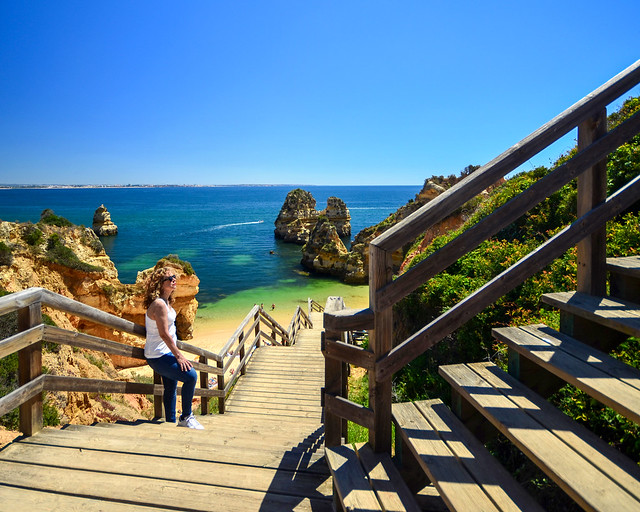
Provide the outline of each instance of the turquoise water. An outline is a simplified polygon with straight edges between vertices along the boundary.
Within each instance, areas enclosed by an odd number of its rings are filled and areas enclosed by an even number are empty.
[[[333,279],[308,275],[300,264],[300,247],[275,240],[273,233],[275,220],[288,192],[297,186],[227,186],[219,187],[92,188],[70,189],[0,189],[0,220],[38,222],[41,211],[47,208],[77,224],[91,226],[94,211],[102,204],[106,206],[119,230],[118,235],[101,239],[106,250],[118,270],[120,280],[125,283],[134,283],[138,271],[151,267],[163,256],[174,254],[191,263],[200,280],[198,317],[221,316],[235,307],[248,310],[256,303],[285,307],[311,297],[320,303],[329,295],[367,294],[361,287],[349,287]],[[421,186],[384,186],[338,187],[303,186],[317,201],[316,209],[324,209],[328,196],[336,196],[345,201],[352,217],[352,238],[359,231],[382,220],[417,194]]]

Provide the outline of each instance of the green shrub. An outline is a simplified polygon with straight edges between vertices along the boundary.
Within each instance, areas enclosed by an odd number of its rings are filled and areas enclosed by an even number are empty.
[[[1,241],[0,242],[0,266],[10,266],[13,261],[12,249],[8,245]]]
[[[22,234],[22,238],[28,245],[32,247],[36,247],[40,245],[43,240],[43,232],[35,226],[29,223],[25,228]]]
[[[73,251],[73,250],[65,246],[58,234],[54,233],[49,238],[47,242],[47,249],[46,256],[49,261],[71,268],[87,272],[101,272],[105,269],[101,267],[82,262]]]
[[[67,219],[63,217],[57,215],[51,210],[46,210],[42,212],[40,222],[47,225],[51,225],[59,227],[70,227],[74,225]]]
[[[186,275],[194,275],[195,271],[190,263],[182,260],[176,254],[170,254],[160,260],[161,261],[165,260],[172,263],[180,265]]]

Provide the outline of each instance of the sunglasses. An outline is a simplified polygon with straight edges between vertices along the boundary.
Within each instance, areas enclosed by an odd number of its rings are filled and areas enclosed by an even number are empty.
[[[163,278],[162,282],[169,281],[175,281],[177,280],[177,276],[175,275],[170,275],[172,276],[167,276]]]

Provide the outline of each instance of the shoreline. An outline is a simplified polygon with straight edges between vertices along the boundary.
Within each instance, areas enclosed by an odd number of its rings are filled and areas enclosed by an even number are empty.
[[[216,353],[221,350],[252,308],[253,304],[243,309],[232,303],[230,308],[222,306],[223,311],[204,314],[197,313],[193,326],[193,338],[188,343]],[[314,300],[323,306],[328,296],[342,295],[348,308],[365,308],[369,306],[368,286],[353,287],[347,297],[343,294],[329,294]],[[296,311],[295,305],[289,304],[283,307],[277,307],[272,310],[269,304],[265,303],[264,308],[265,312],[279,323],[283,328],[287,329]],[[307,302],[298,304],[306,312]],[[216,306],[204,305],[203,311]]]

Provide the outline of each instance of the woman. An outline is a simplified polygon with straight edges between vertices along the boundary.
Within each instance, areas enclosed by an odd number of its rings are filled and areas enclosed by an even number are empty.
[[[182,414],[179,419],[178,426],[196,429],[204,429],[191,412],[192,401],[197,381],[197,373],[193,368],[191,363],[181,352],[178,348],[175,322],[176,313],[172,306],[174,301],[173,294],[177,285],[177,279],[174,269],[167,267],[162,267],[154,270],[148,280],[145,298],[145,306],[147,310],[145,317],[146,339],[144,353],[150,367],[162,376],[164,389],[163,400],[167,422],[176,423],[176,404],[177,382],[182,381]]]

